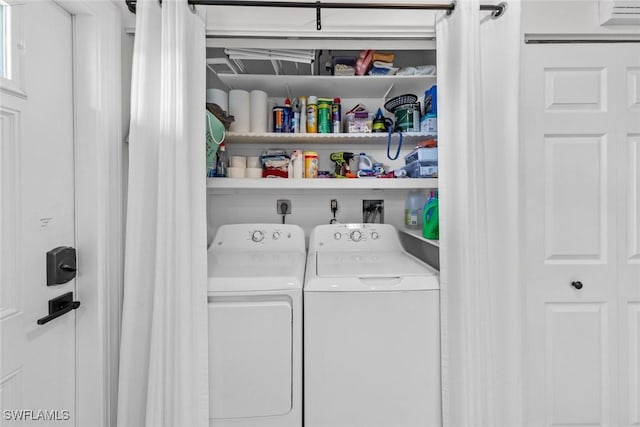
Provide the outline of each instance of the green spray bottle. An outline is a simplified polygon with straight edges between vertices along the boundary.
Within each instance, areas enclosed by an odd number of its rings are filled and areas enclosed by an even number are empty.
[[[424,206],[423,213],[423,238],[434,240],[439,240],[439,224],[438,201],[438,197],[437,192],[431,192],[430,196]]]

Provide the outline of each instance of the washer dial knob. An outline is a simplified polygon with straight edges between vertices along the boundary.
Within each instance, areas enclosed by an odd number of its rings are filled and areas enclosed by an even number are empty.
[[[251,237],[253,242],[259,242],[263,241],[264,237],[264,233],[263,232],[259,230],[254,230]]]
[[[378,233],[374,231],[374,232],[371,233],[371,237],[374,241],[375,240],[379,239],[379,233]]]
[[[335,232],[334,235],[334,239],[336,240],[340,240],[342,236],[340,232]]]
[[[350,237],[352,241],[360,241],[362,238],[362,234],[359,230],[355,230],[350,233]]]
[[[273,240],[278,240],[281,236],[280,232],[276,231],[274,231],[272,235]]]

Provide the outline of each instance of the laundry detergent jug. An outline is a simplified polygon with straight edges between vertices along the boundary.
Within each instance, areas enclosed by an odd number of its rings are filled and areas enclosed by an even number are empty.
[[[423,213],[423,237],[427,239],[438,240],[439,238],[439,220],[438,197],[436,192],[432,192],[431,195],[424,206]]]

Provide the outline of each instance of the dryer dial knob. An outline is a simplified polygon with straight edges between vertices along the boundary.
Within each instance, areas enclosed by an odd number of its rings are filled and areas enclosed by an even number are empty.
[[[336,232],[334,235],[334,239],[336,240],[340,240],[342,236],[340,232]]]
[[[359,230],[355,230],[350,233],[351,240],[356,242],[361,240],[362,238],[362,234]]]
[[[252,241],[256,242],[260,242],[263,241],[264,237],[264,233],[263,232],[259,230],[255,230],[252,234]]]
[[[377,232],[373,232],[371,233],[371,237],[374,241],[375,240],[379,239],[379,234]]]
[[[276,231],[274,232],[273,232],[272,236],[273,240],[278,240],[281,236],[280,232]]]

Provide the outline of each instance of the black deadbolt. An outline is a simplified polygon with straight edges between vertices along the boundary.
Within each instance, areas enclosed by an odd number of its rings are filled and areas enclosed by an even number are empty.
[[[47,286],[57,285],[66,283],[75,278],[77,269],[76,260],[76,252],[74,248],[62,246],[63,247],[58,247],[47,252]]]

